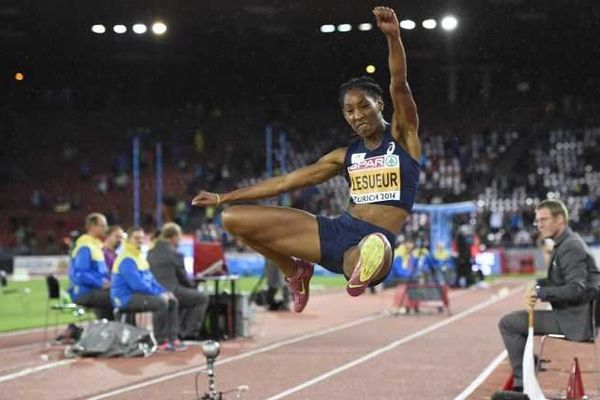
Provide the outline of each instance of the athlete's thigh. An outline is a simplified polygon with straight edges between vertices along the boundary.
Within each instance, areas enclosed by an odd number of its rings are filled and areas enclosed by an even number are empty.
[[[248,205],[230,206],[222,214],[224,228],[234,235],[260,244],[270,249],[285,255],[298,257],[310,261],[320,261],[320,248],[318,224],[315,216],[304,211],[291,208]]]

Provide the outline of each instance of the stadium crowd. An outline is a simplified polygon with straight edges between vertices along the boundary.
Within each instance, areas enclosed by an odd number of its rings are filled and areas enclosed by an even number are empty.
[[[164,161],[164,199],[160,209],[162,221],[174,221],[201,239],[224,240],[227,245],[234,245],[221,229],[218,210],[190,208],[189,199],[201,188],[220,190],[248,184],[265,177],[264,129],[270,123],[274,130],[273,173],[277,174],[284,168],[288,171],[315,160],[330,149],[348,142],[347,130],[334,110],[308,110],[292,114],[279,107],[226,105],[207,106],[199,102],[190,102],[181,107],[164,110],[160,113],[133,112],[119,116],[112,110],[84,114],[73,111],[63,111],[69,126],[55,121],[46,110],[36,111],[35,118],[21,119],[15,117],[12,125],[17,137],[28,137],[11,145],[20,156],[3,165],[1,187],[5,194],[0,201],[0,251],[9,254],[46,254],[65,253],[69,247],[68,236],[79,229],[82,216],[94,210],[104,211],[111,225],[132,221],[132,216],[123,205],[132,203],[131,141],[139,136],[142,146],[140,157],[142,226],[149,232],[155,229],[154,177],[156,143],[161,142]],[[438,118],[431,123],[424,122],[422,167],[418,203],[443,203],[468,200],[477,201],[479,211],[475,222],[477,235],[489,246],[526,246],[534,244],[533,205],[544,198],[562,198],[572,211],[572,224],[590,243],[600,238],[598,183],[600,179],[600,166],[593,153],[600,137],[600,128],[592,125],[593,106],[583,106],[577,98],[565,97],[558,101],[529,107],[512,121],[494,120],[493,125],[478,117],[460,126],[446,124]],[[278,202],[319,214],[332,215],[339,213],[347,202],[345,181],[340,177],[329,182],[281,197]],[[427,219],[415,215],[406,227],[408,234],[428,227]],[[286,161],[281,164],[278,132],[286,132]],[[48,145],[36,151],[23,152],[30,140],[38,140]],[[57,140],[47,141],[47,132],[57,132]],[[86,141],[79,140],[80,135],[86,135]]]

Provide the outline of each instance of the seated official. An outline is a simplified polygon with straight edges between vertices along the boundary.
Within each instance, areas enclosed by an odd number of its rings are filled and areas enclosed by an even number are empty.
[[[109,271],[107,267],[102,249],[103,244],[101,240],[104,236],[108,226],[105,216],[99,213],[92,213],[86,217],[85,224],[86,233],[78,238],[70,255],[69,278],[70,282],[69,293],[73,302],[82,306],[93,308],[98,319],[113,320],[113,307],[111,303],[109,292],[111,281]]]
[[[208,305],[208,299],[207,295],[198,291],[193,283],[189,280],[185,269],[183,255],[177,252],[177,247],[183,235],[180,226],[175,223],[166,223],[161,229],[159,237],[154,246],[148,253],[148,261],[152,272],[158,282],[164,287],[172,292],[179,302],[180,320],[180,337],[187,339],[199,339],[200,332]]]
[[[128,312],[140,312],[153,311],[153,329],[155,337],[161,350],[172,351],[185,348],[177,337],[179,328],[178,319],[178,302],[175,296],[158,283],[149,268],[149,264],[142,254],[141,249],[144,239],[144,231],[140,228],[130,228],[127,233],[127,239],[123,244],[122,252],[115,261],[112,273],[111,299],[113,304],[119,311]]]
[[[534,331],[536,335],[557,334],[565,335],[568,340],[583,341],[592,336],[592,322],[590,314],[591,300],[597,297],[600,280],[600,272],[584,241],[568,227],[568,212],[566,206],[558,200],[544,200],[535,209],[535,222],[543,238],[551,238],[555,243],[547,273],[547,278],[539,280],[528,288],[526,295],[526,307],[532,311],[538,299],[552,304],[552,310],[534,310]],[[516,311],[503,316],[499,323],[499,329],[508,353],[514,376],[514,391],[523,391],[523,380],[522,361],[528,333],[528,311]]]

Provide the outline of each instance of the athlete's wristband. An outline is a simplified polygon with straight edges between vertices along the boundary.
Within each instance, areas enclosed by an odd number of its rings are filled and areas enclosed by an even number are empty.
[[[221,202],[220,195],[217,193],[215,193],[216,199],[217,199],[217,203],[216,206],[219,206]]]

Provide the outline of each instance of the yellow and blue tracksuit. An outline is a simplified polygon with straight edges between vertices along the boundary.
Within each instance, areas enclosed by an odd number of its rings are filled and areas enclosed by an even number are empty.
[[[80,298],[92,290],[97,289],[101,289],[104,281],[110,280],[110,275],[106,265],[102,249],[103,243],[99,240],[87,234],[85,234],[78,238],[70,255],[70,263],[69,274],[70,284],[69,293],[74,301]]]
[[[158,283],[149,268],[149,264],[140,251],[128,242],[124,242],[123,246],[123,250],[114,263],[112,273],[112,281],[110,294],[113,305],[118,308],[126,307],[133,294],[154,295],[159,295],[167,291],[166,289]]]
[[[435,267],[435,261],[431,254],[427,248],[415,248],[411,253],[409,262],[413,270],[420,274],[430,272],[430,268]]]
[[[451,256],[450,252],[445,248],[436,248],[434,252],[433,256],[438,263],[446,262],[450,260]]]

